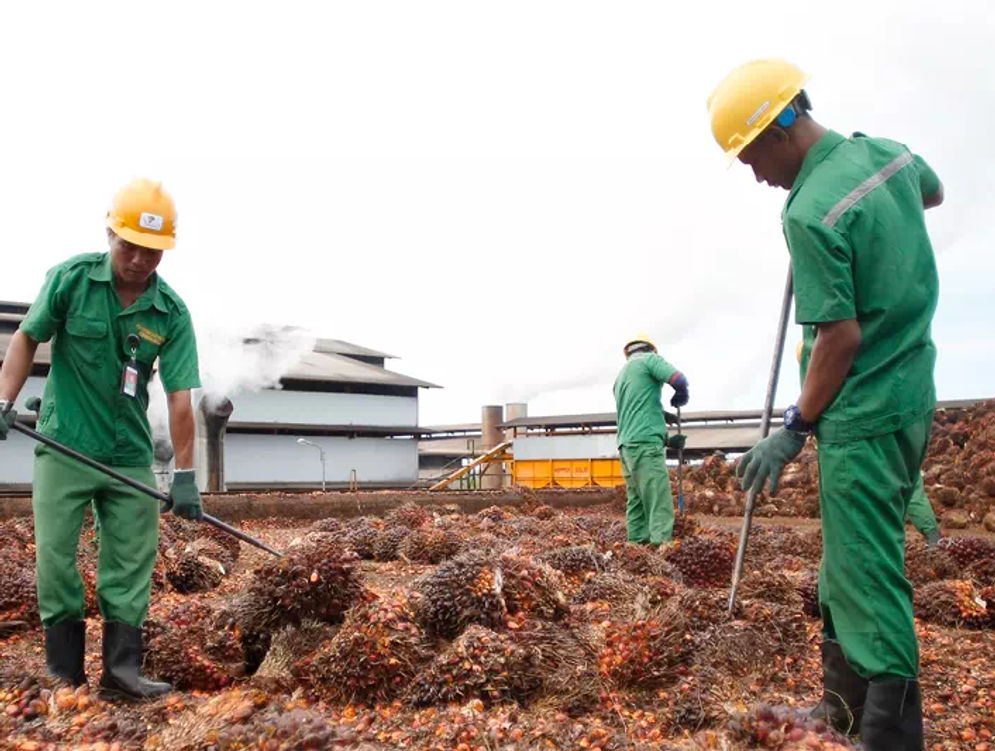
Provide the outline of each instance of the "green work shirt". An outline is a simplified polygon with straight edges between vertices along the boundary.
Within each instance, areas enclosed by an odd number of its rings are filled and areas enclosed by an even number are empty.
[[[114,284],[109,253],[80,254],[51,269],[40,292],[19,328],[38,343],[52,340],[52,366],[45,386],[38,430],[99,461],[116,466],[150,466],[152,462],[152,437],[147,417],[148,399],[147,385],[157,358],[161,381],[167,393],[195,388],[200,385],[195,337],[189,312],[177,294],[157,275],[152,276],[148,289],[129,307],[124,310]],[[122,393],[123,367],[130,357],[125,338],[134,332],[139,338],[137,357],[139,381],[135,399]]]
[[[624,446],[651,443],[663,444],[667,437],[667,429],[661,399],[661,387],[678,371],[658,354],[647,352],[631,355],[617,377],[613,389],[617,411],[617,446]]]
[[[796,297],[796,321],[804,325],[803,378],[818,324],[856,318],[862,333],[861,345],[839,393],[820,418],[816,431],[821,441],[840,442],[867,438],[899,430],[933,408],[935,401],[933,374],[936,351],[931,336],[931,322],[938,298],[938,279],[934,255],[924,222],[923,198],[936,194],[941,183],[926,163],[897,142],[854,134],[849,140],[831,130],[809,150],[782,212],[783,229],[791,255]]]

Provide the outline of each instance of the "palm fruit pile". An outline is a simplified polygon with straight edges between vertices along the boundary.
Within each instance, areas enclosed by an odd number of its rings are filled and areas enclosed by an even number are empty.
[[[495,523],[499,523],[513,518],[513,514],[509,511],[499,506],[491,506],[477,512],[476,516],[481,519]]]
[[[532,509],[528,512],[529,516],[539,519],[550,519],[556,516],[556,510],[551,506],[543,504],[544,505],[539,505]]]
[[[965,570],[965,574],[981,587],[991,587],[995,586],[995,555],[973,561]]]
[[[985,601],[969,580],[944,580],[927,584],[916,588],[914,595],[915,614],[924,620],[941,625],[960,628],[995,628],[995,604]]]
[[[194,548],[201,555],[215,559],[223,568],[226,573],[230,572],[238,562],[241,552],[241,543],[236,537],[232,536],[209,524],[200,524],[198,537],[194,540]]]
[[[273,632],[283,625],[297,625],[308,619],[332,624],[341,622],[346,611],[354,604],[367,598],[369,594],[364,590],[357,567],[358,559],[354,552],[335,542],[322,545],[301,545],[288,551],[282,558],[267,563],[255,570],[244,593],[237,597],[226,610],[227,621],[239,630],[248,666],[254,671],[264,658]]]
[[[318,520],[311,524],[308,531],[332,534],[337,534],[343,532],[346,526],[337,517],[327,517]]]
[[[507,614],[503,591],[503,573],[496,557],[481,551],[469,551],[443,563],[416,583],[415,587],[421,598],[417,607],[418,620],[428,632],[448,639],[457,636],[467,625],[476,624],[496,629],[504,624]]]
[[[390,701],[404,690],[415,676],[420,666],[429,659],[428,645],[424,634],[417,622],[406,592],[400,589],[387,597],[352,608],[335,635],[311,654],[293,667],[293,674],[319,694],[329,699],[350,702]]]
[[[930,446],[923,467],[926,492],[937,509],[954,508],[965,511],[976,521],[980,521],[988,513],[995,510],[995,399],[969,408],[938,411],[935,416]]]
[[[373,556],[376,561],[391,561],[398,559],[398,549],[401,543],[411,532],[410,528],[402,525],[395,525],[386,527],[380,531],[373,546]]]
[[[613,686],[620,688],[639,686],[655,686],[674,679],[682,667],[690,660],[691,654],[688,642],[685,638],[687,624],[678,612],[668,611],[647,619],[633,622],[622,622],[614,621],[607,627],[604,639],[604,646],[598,660],[599,670],[604,679]]]
[[[975,536],[960,536],[956,537],[946,537],[940,540],[936,547],[948,554],[962,569],[967,567],[980,560],[995,556],[995,543],[983,538]]]
[[[431,523],[433,518],[431,513],[421,506],[411,503],[405,503],[393,509],[384,516],[384,523],[387,527],[396,526],[406,527],[409,531]]]
[[[220,585],[225,570],[217,560],[199,554],[189,546],[182,549],[170,548],[164,554],[166,579],[175,591],[185,594],[210,590]]]
[[[466,701],[475,698],[485,702],[508,700],[526,701],[541,685],[539,674],[539,654],[536,650],[520,646],[508,634],[496,632],[480,625],[471,625],[453,642],[423,671],[418,674],[411,688],[411,700],[417,705]]]
[[[612,546],[606,556],[608,569],[622,571],[641,576],[673,576],[677,573],[675,567],[664,559],[657,550],[648,546],[631,543],[620,543]]]
[[[751,571],[742,578],[739,585],[738,596],[750,600],[761,600],[767,602],[793,606],[800,612],[802,611],[802,598],[799,592],[799,585],[802,577],[798,575],[791,576],[777,569],[763,567],[757,570]]]
[[[908,535],[905,552],[905,573],[910,582],[915,586],[939,580],[957,578],[963,568],[948,551],[939,546],[930,547],[921,539],[916,536]]]
[[[0,625],[3,629],[0,634],[12,630],[35,625],[38,621],[37,600],[35,589],[35,568],[33,534],[25,520],[14,519],[0,522],[0,549],[4,550],[0,558]]]
[[[540,684],[539,691],[544,698],[540,700],[572,715],[585,712],[596,706],[604,687],[597,669],[600,639],[593,628],[565,622],[551,622],[539,620],[525,620],[512,635],[515,642],[531,651],[535,656],[534,664]]]
[[[606,567],[604,556],[592,546],[580,546],[560,547],[542,555],[542,560],[552,567],[566,574],[573,574],[604,571]]]
[[[217,734],[216,745],[210,746],[218,751],[247,751],[257,749],[261,751],[304,751],[314,749],[352,749],[356,751],[373,751],[382,747],[369,744],[358,744],[353,732],[330,723],[321,713],[309,709],[297,708],[286,710],[279,706],[273,706],[254,714],[243,722],[223,728]]]
[[[755,747],[785,751],[801,751],[809,749],[813,751],[846,751],[854,748],[845,736],[828,727],[823,721],[810,718],[808,714],[794,707],[772,706],[762,705],[747,713],[739,715],[729,723],[730,734],[737,740],[745,741]]]
[[[244,674],[245,655],[235,632],[216,625],[216,612],[206,604],[185,600],[156,604],[154,617],[144,622],[144,668],[149,674],[171,683],[176,689],[191,690],[215,690],[227,685]]]
[[[685,582],[695,587],[717,587],[728,586],[731,578],[736,551],[735,545],[727,537],[706,535],[705,534],[677,541],[665,554],[666,559],[679,570]]]
[[[543,619],[555,620],[565,616],[569,611],[567,598],[564,592],[565,584],[562,574],[549,566],[531,558],[512,555],[506,553],[500,557],[499,561],[503,579],[502,594],[509,614],[526,613]]]
[[[819,603],[818,583],[819,575],[817,570],[808,570],[802,574],[798,587],[798,592],[802,600],[802,609],[805,614],[814,618],[821,618],[821,609]]]
[[[624,607],[633,605],[643,590],[643,586],[638,578],[623,573],[613,572],[605,572],[593,575],[572,595],[572,602],[579,603],[603,602],[615,607]]]
[[[466,545],[465,539],[456,532],[438,528],[425,526],[414,530],[403,539],[398,548],[398,555],[412,562],[431,564],[437,564],[458,554]]]
[[[374,559],[374,548],[379,536],[379,532],[383,527],[383,520],[360,517],[351,521],[346,527],[340,539],[343,543],[359,557],[363,559]]]

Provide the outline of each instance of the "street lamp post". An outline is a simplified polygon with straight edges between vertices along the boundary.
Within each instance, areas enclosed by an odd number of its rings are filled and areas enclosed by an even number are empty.
[[[325,453],[321,446],[304,438],[298,438],[297,443],[301,445],[306,445],[314,447],[319,450],[322,472],[322,492],[326,491]]]

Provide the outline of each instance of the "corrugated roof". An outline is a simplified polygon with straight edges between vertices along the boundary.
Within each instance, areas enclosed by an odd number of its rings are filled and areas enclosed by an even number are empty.
[[[379,366],[365,363],[343,355],[315,352],[310,352],[303,356],[299,362],[283,375],[282,380],[297,380],[317,382],[336,382],[438,388],[437,385],[388,370]]]
[[[396,356],[350,343],[342,340],[323,338],[317,339],[313,350],[320,353],[336,354],[378,358],[389,359],[396,359]]]

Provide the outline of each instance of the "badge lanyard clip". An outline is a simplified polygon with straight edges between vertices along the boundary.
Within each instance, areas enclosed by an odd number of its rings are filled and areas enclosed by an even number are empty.
[[[130,351],[131,355],[129,360],[125,362],[123,369],[121,391],[124,395],[130,398],[136,398],[137,394],[139,379],[139,371],[136,357],[138,348],[140,343],[139,337],[131,332],[126,339],[126,345]]]

